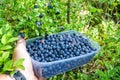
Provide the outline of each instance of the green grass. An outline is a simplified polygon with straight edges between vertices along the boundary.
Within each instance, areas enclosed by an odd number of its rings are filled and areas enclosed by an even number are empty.
[[[48,80],[119,80],[120,78],[120,66],[119,68],[120,62],[120,13],[120,9],[119,11],[120,5],[120,0],[115,0],[117,1],[111,0],[71,0],[70,17],[71,24],[67,24],[67,1],[61,0],[53,0],[52,4],[48,0],[44,1],[40,0],[1,0],[0,3],[0,40],[1,38],[0,45],[0,73],[10,72],[14,71],[15,66],[22,68],[21,65],[18,65],[11,61],[11,57],[13,52],[13,47],[12,46],[17,39],[16,38],[19,34],[19,32],[24,32],[26,36],[26,39],[47,34],[57,33],[62,31],[69,30],[76,30],[81,32],[87,35],[91,38],[96,41],[100,44],[101,48],[100,52],[87,64],[83,66],[68,72],[53,77]],[[36,25],[36,21],[40,21],[43,22],[43,25],[39,26]],[[48,5],[49,4],[53,5],[53,9],[49,9],[44,5]],[[38,17],[40,13],[44,14],[44,15],[43,19]],[[34,4],[38,4],[39,8],[34,9]],[[59,15],[55,15],[56,10],[57,11],[61,11]],[[30,20],[27,20],[29,16]],[[40,30],[38,30],[38,27],[40,27]],[[64,28],[64,30],[61,29]],[[21,59],[20,62],[21,64]]]

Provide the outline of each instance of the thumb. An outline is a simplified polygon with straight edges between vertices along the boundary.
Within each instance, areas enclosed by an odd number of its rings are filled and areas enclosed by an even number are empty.
[[[23,38],[22,39],[19,35],[18,40],[16,44],[16,48],[18,47],[21,48],[19,47],[23,48],[26,47],[26,42]]]

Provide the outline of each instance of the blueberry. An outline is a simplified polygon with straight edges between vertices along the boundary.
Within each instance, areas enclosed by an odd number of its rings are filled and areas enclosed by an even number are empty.
[[[43,51],[44,49],[45,48],[41,47],[40,50]]]
[[[48,53],[43,54],[46,56],[44,57],[48,57]]]
[[[53,58],[55,58],[55,55],[53,54],[50,56]]]
[[[40,58],[38,58],[38,60],[40,63],[42,59]]]
[[[50,58],[49,60],[50,62],[54,61],[54,58]]]
[[[49,58],[47,56],[46,61],[49,62],[50,62]]]
[[[35,3],[34,8],[38,8],[38,5],[36,4]]]
[[[35,57],[39,57],[38,56],[35,52],[34,55]]]
[[[47,53],[50,55],[52,55],[52,52]]]
[[[43,59],[42,62],[47,62],[47,61]]]
[[[71,53],[73,51],[70,49],[66,50]],[[66,53],[66,52],[65,51],[65,53]]]
[[[78,45],[78,49],[81,49],[81,45]]]
[[[33,43],[40,43],[40,41],[36,39],[36,40],[33,41]]]
[[[84,46],[84,43],[80,43],[81,46]]]
[[[40,43],[38,46],[39,51],[40,49],[41,51],[42,46]]]
[[[56,49],[56,46],[53,46],[53,49]]]
[[[82,51],[81,50],[81,55],[84,55],[86,53]]]
[[[79,56],[79,52],[76,52],[75,55],[78,56]]]
[[[41,53],[40,49],[37,53],[37,54],[41,54]]]
[[[61,13],[59,12],[58,10],[55,14],[57,15]]]
[[[66,57],[66,58],[70,58],[70,55],[69,55],[67,56]]]
[[[33,58],[36,60],[38,60],[38,57],[36,56]]]
[[[31,48],[31,45],[27,45],[27,48]]]
[[[53,9],[53,6],[50,4],[48,4],[48,9]]]
[[[33,47],[34,45],[35,44],[31,43],[30,46]]]
[[[45,14],[40,14],[39,16],[41,19],[44,15]]]
[[[63,58],[63,55],[60,55],[60,58]]]
[[[36,20],[36,25],[39,26],[41,25],[41,23],[37,21]]]
[[[46,44],[42,47],[45,49],[47,49],[47,45]]]
[[[73,57],[72,53],[71,55],[70,53],[70,57]]]

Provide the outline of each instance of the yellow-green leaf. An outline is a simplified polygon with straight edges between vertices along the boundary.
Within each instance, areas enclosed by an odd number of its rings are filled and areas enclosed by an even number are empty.
[[[7,42],[13,42],[19,39],[16,37],[14,37],[8,40],[10,41]]]
[[[22,65],[23,65],[24,58],[22,58],[20,59],[15,61],[13,66],[21,69],[24,69]]]
[[[8,58],[10,53],[8,52],[4,52],[2,55],[2,57],[3,61],[7,59]]]
[[[0,35],[2,35],[5,31],[5,27],[1,27],[3,28],[0,28]]]
[[[12,49],[12,46],[8,45],[4,46],[3,45],[2,50],[7,50]]]
[[[2,37],[1,42],[2,44],[6,44],[7,42],[7,37],[5,33]]]
[[[3,71],[7,71],[5,70],[9,71],[13,71],[12,64],[13,64],[12,60],[8,60],[10,61],[6,62],[3,68]]]
[[[20,65],[17,67],[23,70],[26,68],[22,65]]]

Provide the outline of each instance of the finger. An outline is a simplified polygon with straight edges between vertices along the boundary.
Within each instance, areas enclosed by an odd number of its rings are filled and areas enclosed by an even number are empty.
[[[21,42],[21,38],[22,37],[18,36],[18,41],[14,43],[15,46]]]
[[[23,38],[22,39],[19,35],[18,40],[16,44],[17,45],[21,45],[21,44],[25,46],[26,46],[26,42]]]

